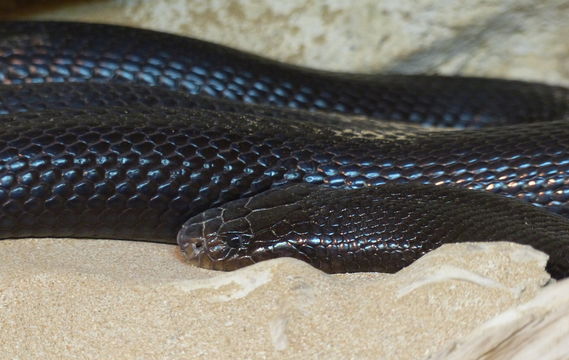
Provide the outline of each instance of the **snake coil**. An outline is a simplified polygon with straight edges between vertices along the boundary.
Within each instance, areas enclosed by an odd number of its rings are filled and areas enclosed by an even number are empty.
[[[0,178],[0,238],[61,236],[178,242],[188,257],[204,267],[227,270],[277,256],[295,256],[329,272],[360,271],[396,271],[442,243],[456,241],[514,241],[534,246],[550,255],[548,269],[556,278],[569,276],[569,90],[561,87],[495,79],[408,75],[362,75],[331,73],[290,66],[216,45],[164,33],[106,25],[48,22],[0,22]]]

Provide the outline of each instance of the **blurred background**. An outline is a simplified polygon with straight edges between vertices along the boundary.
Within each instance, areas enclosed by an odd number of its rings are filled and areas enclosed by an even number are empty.
[[[290,63],[335,71],[461,74],[532,80],[569,86],[569,0],[481,0],[468,2],[451,0],[252,0],[96,0],[89,1],[22,0],[0,0],[0,19],[49,19],[115,23],[182,34],[223,44]]]

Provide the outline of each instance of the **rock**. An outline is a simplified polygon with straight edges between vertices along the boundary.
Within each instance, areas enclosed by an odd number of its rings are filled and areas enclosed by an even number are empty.
[[[240,0],[231,1],[165,0],[148,2],[137,0],[112,0],[58,4],[54,2],[28,1],[34,5],[25,8],[21,1],[9,0],[0,5],[0,18],[22,18],[76,20],[118,23],[184,34],[220,43],[291,63],[324,69],[345,71],[461,74],[534,80],[569,85],[569,45],[567,41],[569,8],[567,0],[550,0],[542,3],[529,0],[487,0],[468,2],[426,0],[412,1],[386,0],[382,1],[368,0],[351,1],[333,0],[293,0],[289,1],[267,0],[258,1]]]
[[[492,360],[518,360],[531,359],[550,360],[565,359],[569,358],[569,345],[567,341],[569,337],[569,280],[564,280],[541,291],[536,298],[527,303],[505,312],[490,320],[478,328],[470,335],[458,341],[454,341],[444,350],[428,359],[434,360],[475,360],[479,359]]]
[[[346,359],[417,359],[442,351],[446,344],[469,334],[479,325],[511,307],[529,301],[550,278],[544,271],[546,256],[526,246],[504,243],[446,245],[428,254],[397,274],[366,273],[331,275],[325,274],[298,260],[280,259],[264,262],[230,273],[202,270],[182,262],[176,247],[169,245],[97,240],[37,240],[0,241],[0,353],[7,358],[63,359],[83,354],[96,354],[101,358],[197,358]]]

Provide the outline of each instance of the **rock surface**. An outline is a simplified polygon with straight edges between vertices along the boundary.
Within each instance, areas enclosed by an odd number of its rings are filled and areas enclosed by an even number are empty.
[[[433,252],[396,274],[361,273],[357,274],[327,275],[298,260],[280,259],[264,262],[232,273],[223,273],[199,269],[182,262],[175,246],[155,244],[97,240],[21,240],[0,242],[0,353],[6,358],[49,359],[68,359],[83,354],[98,358],[197,359],[225,358],[288,359],[420,359],[444,349],[445,344],[468,334],[479,325],[514,305],[530,301],[550,277],[543,271],[547,257],[529,247],[506,243],[446,245]]]
[[[569,346],[567,342],[569,335],[569,281],[566,280],[548,287],[539,293],[537,297],[531,301],[501,314],[476,329],[472,334],[461,340],[453,342],[444,350],[428,359],[433,360],[524,360],[529,359],[560,360],[569,358]]]
[[[118,23],[184,34],[228,45],[292,63],[333,70],[373,72],[384,71],[411,73],[426,73],[463,74],[524,79],[569,85],[569,43],[567,39],[569,32],[569,2],[565,0],[551,0],[539,2],[531,0],[482,0],[473,2],[424,0],[412,1],[388,0],[288,0],[233,1],[169,0],[152,1],[136,0],[69,1],[27,0],[32,4],[24,8],[19,0],[4,0],[0,6],[0,18],[22,18],[75,20]]]

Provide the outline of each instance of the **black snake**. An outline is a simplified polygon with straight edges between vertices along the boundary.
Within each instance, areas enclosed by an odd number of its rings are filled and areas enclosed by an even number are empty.
[[[338,74],[294,67],[209,43],[168,34],[108,25],[47,22],[0,22],[0,140],[0,237],[84,237],[179,242],[184,252],[202,266],[228,270],[280,255],[300,258],[328,272],[361,271],[396,271],[442,243],[461,241],[513,241],[531,245],[549,254],[548,270],[556,277],[569,276],[569,90],[561,87],[515,81],[464,77]]]

